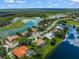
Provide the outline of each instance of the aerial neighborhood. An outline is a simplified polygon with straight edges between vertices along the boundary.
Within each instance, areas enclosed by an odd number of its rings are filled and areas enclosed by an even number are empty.
[[[73,42],[73,46],[74,45],[74,41],[78,43],[75,45],[79,47],[79,41],[77,40],[69,40],[73,37],[71,36],[72,34],[74,38],[75,37],[74,34],[77,33],[78,33],[78,35],[75,36],[79,39],[79,23],[78,20],[79,22],[78,16],[77,18],[74,14],[75,18],[75,21],[72,14],[68,14],[68,11],[67,14],[58,13],[58,14],[46,16],[47,17],[27,17],[29,18],[25,17],[17,17],[11,21],[11,24],[6,26],[7,27],[3,27],[3,25],[0,29],[1,32],[3,32],[2,34],[4,35],[1,35],[5,37],[4,38],[0,38],[0,39],[4,39],[0,41],[0,56],[4,58],[2,59],[45,59],[51,52],[53,50],[63,41]],[[75,30],[73,29],[76,28],[76,31],[73,33],[69,32],[71,31]],[[2,31],[3,30],[5,31]],[[71,34],[68,34],[69,33]]]

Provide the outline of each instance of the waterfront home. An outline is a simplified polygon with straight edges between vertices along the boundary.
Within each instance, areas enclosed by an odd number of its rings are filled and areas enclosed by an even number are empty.
[[[64,28],[65,27],[61,24],[59,24],[55,27],[58,29],[59,29],[63,30]]]
[[[47,38],[49,39],[51,39],[55,36],[54,35],[52,32],[48,32],[50,33],[46,33],[46,34],[42,36]]]
[[[12,35],[14,36],[10,36],[6,37],[7,40],[11,42],[12,41],[17,40],[15,39],[21,38],[17,35]]]
[[[19,58],[25,55],[28,50],[27,46],[20,46],[20,47],[13,49],[13,52],[12,50],[13,55],[14,55]]]
[[[60,29],[55,28],[53,31],[53,33],[60,32],[62,30]]]
[[[58,32],[59,31],[56,27],[53,31],[53,33]]]
[[[41,47],[45,45],[45,41],[43,40],[41,39],[43,38],[35,37],[35,40],[33,42],[37,45],[35,46],[40,46]]]
[[[28,31],[26,31],[24,32],[20,33],[24,36],[28,34]]]

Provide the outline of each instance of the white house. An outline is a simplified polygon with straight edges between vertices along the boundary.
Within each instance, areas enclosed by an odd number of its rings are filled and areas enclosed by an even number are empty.
[[[54,36],[54,34],[50,32],[51,33],[46,33],[46,34],[42,36],[45,37],[49,39],[52,39]]]
[[[59,29],[63,30],[64,28],[62,27],[65,27],[61,24],[60,24],[55,27],[58,29]]]

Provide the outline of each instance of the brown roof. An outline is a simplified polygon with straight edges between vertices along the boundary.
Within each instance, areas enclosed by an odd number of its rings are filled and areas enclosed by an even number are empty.
[[[26,31],[21,33],[23,35],[25,35],[29,33]]]
[[[38,29],[32,28],[32,32],[36,32],[37,30]]]
[[[28,48],[25,46],[19,46],[21,47],[15,48],[12,52],[13,54],[18,57],[22,57],[26,52],[27,50],[28,52]]]
[[[36,45],[39,46],[44,43],[45,43],[45,41],[41,39],[37,39],[36,41]]]
[[[61,31],[61,29],[54,29],[53,32],[57,32]]]
[[[12,41],[18,38],[21,38],[17,35],[14,35],[12,36],[5,37],[10,41]]]

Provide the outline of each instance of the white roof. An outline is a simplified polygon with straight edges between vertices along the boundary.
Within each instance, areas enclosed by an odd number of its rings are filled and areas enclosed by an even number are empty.
[[[58,29],[64,29],[60,26],[55,27]]]
[[[53,33],[48,33],[44,35],[43,36],[43,37],[47,37],[48,39],[52,39],[54,37]]]

